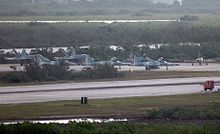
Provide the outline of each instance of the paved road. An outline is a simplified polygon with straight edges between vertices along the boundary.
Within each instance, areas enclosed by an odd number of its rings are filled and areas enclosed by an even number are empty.
[[[69,100],[77,100],[81,98],[79,97],[86,96],[90,98],[88,99],[109,98],[125,97],[138,96],[153,96],[166,95],[181,94],[198,93],[202,91],[202,86],[198,83],[201,83],[207,80],[211,80],[220,81],[220,77],[201,77],[197,78],[168,79],[146,80],[124,81],[99,82],[77,83],[54,84],[50,85],[44,85],[22,86],[4,87],[0,87],[0,104],[19,103],[42,102],[48,101]]]

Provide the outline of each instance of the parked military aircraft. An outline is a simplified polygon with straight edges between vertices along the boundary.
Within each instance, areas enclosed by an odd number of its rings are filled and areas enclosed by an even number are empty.
[[[66,56],[62,57],[56,57],[57,61],[59,59],[60,60],[64,60],[68,63],[72,65],[77,65],[78,64],[83,65],[81,64],[86,64],[86,56],[89,56],[87,54],[83,54],[77,55],[75,49],[72,49],[71,54],[68,54],[65,50],[61,49],[61,50],[64,54]]]
[[[116,59],[118,58],[114,57],[109,60],[105,61],[96,61],[91,57],[88,55],[86,57],[86,63],[85,61],[86,65],[96,65],[101,64],[102,65],[106,64],[116,66],[130,65],[130,63],[125,63],[118,60]]]
[[[115,57],[111,58],[110,60],[104,61],[100,61],[96,63],[98,64],[104,64],[117,65],[128,65],[125,63],[120,61]]]
[[[151,59],[148,57],[144,58],[146,57],[138,57],[134,55],[133,64],[135,66],[145,66],[146,70],[155,69],[159,69],[160,63],[164,58],[162,57],[155,61],[156,60]]]
[[[160,66],[179,66],[179,64],[175,63],[168,62],[164,60],[160,61]]]
[[[198,65],[203,65],[201,64],[205,62],[205,61],[203,57],[200,57],[196,59],[196,62],[200,64]]]
[[[59,61],[58,60],[54,61],[52,61],[48,59],[47,58],[42,56],[43,55],[37,54],[34,56],[34,62],[39,65],[41,66],[44,65],[55,65],[59,64]]]
[[[15,50],[13,48],[14,54],[15,52],[15,57],[5,57],[6,60],[15,61],[20,63],[21,65],[26,64],[32,62],[33,62],[34,58],[34,55],[29,55],[24,48],[21,53],[19,53]]]
[[[208,65],[208,61],[206,60],[202,57],[198,57],[196,60],[192,61],[192,67],[195,63],[199,63],[197,64],[202,65],[204,62],[207,66]]]

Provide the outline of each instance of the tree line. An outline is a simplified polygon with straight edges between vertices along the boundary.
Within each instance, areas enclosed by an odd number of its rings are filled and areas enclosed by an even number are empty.
[[[77,53],[82,54],[88,54],[98,60],[108,60],[113,57],[117,57],[121,60],[126,60],[132,52],[137,55],[140,56],[146,55],[153,58],[158,58],[162,56],[168,59],[194,59],[199,56],[203,56],[206,58],[216,58],[220,57],[220,48],[219,44],[220,40],[220,27],[218,24],[214,25],[199,24],[188,21],[182,21],[184,22],[160,23],[115,23],[111,24],[99,23],[86,23],[78,24],[80,23],[68,24],[65,23],[61,24],[9,24],[0,24],[0,48],[29,48],[52,47],[73,47],[77,49]],[[52,60],[55,57],[60,57],[65,55],[59,52],[55,54],[45,49],[37,52]],[[0,59],[1,63],[7,63],[3,57],[10,57],[10,54],[0,54]],[[116,51],[109,48],[112,44],[124,48]],[[151,49],[150,45],[164,44],[162,46],[156,49]],[[80,46],[90,46],[90,49],[79,49]],[[142,44],[145,46],[140,47],[138,46]],[[200,44],[198,45],[193,45],[191,44]]]
[[[99,23],[82,23],[66,24],[68,23],[56,24],[33,25],[27,24],[0,24],[0,48],[7,48],[42,47],[51,47],[60,46],[58,47],[67,46],[83,46],[87,45],[89,46],[100,45],[105,46],[110,45],[114,45],[127,46],[135,44],[144,44],[175,43],[182,43],[191,42],[195,43],[214,42],[220,42],[220,25],[216,24],[210,25],[196,23],[188,21],[182,21],[184,22],[152,23],[115,23],[111,24]]]
[[[38,16],[49,16],[53,15],[58,16],[69,16],[92,15],[116,15],[120,14],[133,15],[138,15],[138,13],[146,14],[149,13],[156,13],[160,12],[161,13],[168,12],[195,13],[195,12],[199,13],[203,12],[208,13],[219,13],[219,8],[218,8],[220,4],[218,0],[183,0],[181,5],[180,1],[174,0],[173,4],[159,3],[154,3],[153,0],[91,0],[62,0],[64,1],[58,0],[21,0],[18,4],[16,0],[1,0],[0,11],[0,16],[33,16],[31,15]]]

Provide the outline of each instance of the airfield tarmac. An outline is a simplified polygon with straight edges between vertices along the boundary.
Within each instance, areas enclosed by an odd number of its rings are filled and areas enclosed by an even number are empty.
[[[18,69],[16,70],[23,70],[23,67],[18,64],[0,64],[0,72],[6,72],[13,71],[13,69],[9,66],[14,66]]]
[[[204,63],[202,66],[197,63],[192,66],[192,63],[179,63],[178,62],[179,66],[168,66],[168,70],[171,71],[220,71],[220,63],[210,63],[206,66]],[[12,66],[16,66],[17,68],[17,70],[23,70],[23,66],[22,68],[19,64],[0,64],[0,72],[4,72],[13,71],[13,69],[9,67]],[[121,66],[121,69],[117,69],[120,71],[144,71],[145,69],[145,67],[137,66]],[[70,66],[70,69],[78,71],[82,70],[85,66]],[[160,68],[158,69],[154,69],[150,71],[167,71],[167,70],[166,66],[160,66]],[[119,66],[116,66],[116,68],[119,68]]]
[[[220,77],[198,77],[196,78],[186,78],[166,79],[144,80],[120,81],[98,82],[76,83],[70,83],[46,85],[19,86],[0,87],[0,104],[28,103],[35,102],[57,101],[64,100],[78,100],[84,96],[88,97],[89,99],[112,98],[124,97],[145,96],[156,96],[167,95],[182,94],[199,93],[203,91],[203,87],[199,84],[209,79],[220,82]]]
[[[26,103],[37,102],[53,101],[68,100],[79,100],[83,96],[89,97],[89,99],[110,98],[124,97],[145,96],[155,96],[166,95],[183,94],[198,93],[203,91],[203,87],[199,84],[207,80],[211,80],[220,81],[220,77],[201,77],[199,78],[166,79],[148,80],[126,81],[120,81],[98,82],[76,83],[71,83],[44,85],[22,86],[18,86],[0,87],[0,104]],[[180,66],[169,66],[168,69],[170,71],[220,71],[220,64],[210,63],[208,66],[204,65],[201,66],[196,63],[193,67],[191,63],[180,63]],[[146,69],[143,67],[125,66],[121,66],[121,71],[139,71]],[[9,66],[11,65],[0,65],[0,71],[13,71]],[[71,69],[77,70],[81,70],[84,66],[71,66]],[[161,68],[153,71],[167,71],[165,67],[159,67]],[[22,70],[23,69],[20,65],[16,65],[18,70]]]
[[[152,69],[151,71],[220,71],[220,64],[216,63],[210,63],[207,65],[204,64],[200,65],[197,63],[192,66],[192,63],[179,63],[178,62],[179,66],[168,66],[168,70],[166,66],[160,66],[160,68],[158,69]],[[129,66],[121,66],[121,71],[130,71],[128,70],[137,71],[144,71],[145,69],[145,67]],[[117,66],[116,66],[117,68],[119,67]]]

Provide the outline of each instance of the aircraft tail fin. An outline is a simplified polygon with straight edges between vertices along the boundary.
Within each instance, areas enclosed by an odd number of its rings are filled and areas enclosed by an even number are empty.
[[[147,57],[145,58],[147,62],[152,61],[153,61],[151,58]]]
[[[156,61],[160,62],[164,60],[164,59],[165,58],[161,57]]]
[[[118,58],[115,57],[111,58],[112,63],[113,62],[118,60],[116,59]]]
[[[90,59],[89,55],[86,55],[85,60],[85,64],[88,66],[90,63]]]
[[[21,53],[21,57],[27,57],[28,55],[28,54],[24,48]]]
[[[69,57],[68,53],[63,49],[61,49],[59,50],[63,53],[65,57]]]
[[[73,48],[70,56],[74,57],[75,55],[76,57],[76,50],[74,49]]]
[[[39,64],[40,65],[46,62],[50,62],[50,60],[45,57],[41,56],[43,55],[37,54],[35,57],[35,62]]]
[[[14,49],[12,50],[15,55],[19,55],[19,53]]]
[[[134,60],[133,58],[134,65],[137,65],[138,61],[138,59],[136,55],[134,55]]]
[[[130,59],[133,59],[134,57],[134,55],[132,51],[129,56]]]
[[[40,54],[36,54],[34,60],[35,63],[40,64],[38,63],[42,62],[41,57],[40,59]]]

